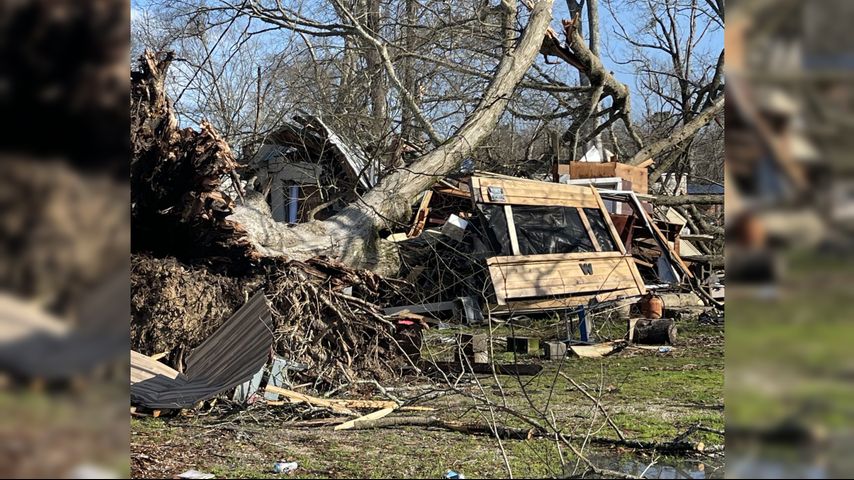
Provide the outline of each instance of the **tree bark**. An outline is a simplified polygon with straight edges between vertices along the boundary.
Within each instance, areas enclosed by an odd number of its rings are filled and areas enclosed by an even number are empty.
[[[724,97],[722,94],[706,109],[671,135],[661,140],[643,148],[628,162],[631,165],[637,165],[648,159],[653,158],[668,149],[673,147],[694,136],[699,130],[710,122],[719,114],[723,111],[724,103]]]
[[[657,205],[675,206],[678,205],[721,205],[724,203],[724,195],[704,194],[687,194],[685,195],[663,195],[657,196],[654,202]]]
[[[319,222],[310,222],[292,227],[275,223],[265,212],[263,200],[254,199],[236,207],[231,219],[244,226],[252,243],[261,254],[271,256],[287,255],[292,258],[303,259],[318,255],[327,255],[357,266],[374,267],[379,261],[376,245],[376,233],[378,229],[398,226],[410,216],[412,199],[456,168],[494,129],[515,89],[537,56],[549,25],[553,0],[542,0],[534,6],[526,28],[514,49],[502,58],[493,79],[477,107],[454,135],[436,148],[418,159],[407,168],[392,172],[370,191],[330,219]]]
[[[371,79],[370,84],[370,93],[372,112],[374,123],[374,140],[381,140],[387,124],[387,108],[388,84],[381,54],[369,42],[365,42],[367,68]],[[380,22],[380,0],[367,0],[367,27],[371,35],[379,38]]]

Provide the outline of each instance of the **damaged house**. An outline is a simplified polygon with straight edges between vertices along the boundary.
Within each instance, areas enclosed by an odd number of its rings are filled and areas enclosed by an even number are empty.
[[[355,199],[357,193],[363,193],[376,184],[379,172],[376,163],[361,149],[335,132],[318,116],[301,113],[268,136],[248,162],[249,169],[255,173],[253,184],[256,190],[262,192],[270,206],[273,217],[277,222],[296,223],[326,219],[342,206]]]

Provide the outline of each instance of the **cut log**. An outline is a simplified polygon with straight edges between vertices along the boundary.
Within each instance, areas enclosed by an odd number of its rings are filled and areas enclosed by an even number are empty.
[[[630,337],[634,343],[647,344],[674,344],[677,336],[677,328],[673,319],[641,319],[634,321],[634,330],[630,333]]]

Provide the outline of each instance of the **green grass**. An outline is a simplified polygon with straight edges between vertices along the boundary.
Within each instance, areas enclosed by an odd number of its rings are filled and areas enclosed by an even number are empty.
[[[133,451],[146,452],[162,462],[134,475],[173,475],[191,467],[225,477],[281,477],[271,472],[276,460],[297,461],[300,465],[298,476],[308,478],[380,478],[395,477],[438,478],[449,468],[473,478],[507,477],[500,447],[494,438],[412,427],[377,430],[334,432],[330,427],[296,429],[262,409],[246,412],[237,417],[157,418],[133,419]],[[544,369],[538,376],[519,379],[507,376],[498,376],[504,396],[492,376],[479,376],[479,386],[465,381],[457,386],[467,393],[485,396],[493,402],[539,418],[537,411],[547,410],[564,432],[583,436],[590,428],[595,436],[617,438],[600,413],[584,395],[556,373],[563,372],[596,396],[601,387],[601,401],[629,439],[668,441],[697,422],[715,429],[723,428],[723,412],[717,406],[722,403],[723,378],[722,337],[721,327],[700,326],[688,319],[680,325],[680,342],[671,354],[630,349],[602,359],[567,358],[564,362],[547,362],[535,357],[520,355],[517,361],[543,364]],[[560,457],[553,439],[536,438],[529,440],[506,440],[502,443],[515,477],[551,477],[560,475]],[[447,420],[483,421],[492,417],[488,410],[476,410],[477,402],[462,395],[447,395],[424,404],[438,409],[433,414]],[[438,341],[439,337],[453,337],[455,330],[432,330],[428,342],[430,351],[450,357],[451,347]],[[555,325],[544,320],[517,334],[546,337]],[[607,463],[617,449],[587,446],[584,454]],[[498,424],[514,427],[527,427],[523,421],[499,410],[493,411]],[[723,441],[712,434],[696,432],[690,439],[714,445]],[[566,448],[561,448],[566,462],[577,461]],[[498,339],[508,334],[507,326],[492,333]],[[502,361],[512,361],[512,354],[498,352]]]
[[[751,427],[765,427],[792,420],[838,428],[854,428],[850,407],[854,402],[854,388],[848,380],[854,368],[851,359],[850,339],[854,337],[854,304],[851,300],[851,286],[854,281],[854,260],[800,252],[791,255],[788,261],[788,274],[781,282],[779,298],[773,300],[739,297],[728,302],[726,339],[728,419],[735,425]]]

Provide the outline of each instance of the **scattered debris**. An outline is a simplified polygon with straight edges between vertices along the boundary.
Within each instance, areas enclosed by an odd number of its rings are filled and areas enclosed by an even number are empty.
[[[273,469],[274,473],[281,474],[289,474],[295,471],[298,467],[298,462],[290,462],[278,461],[274,463]]]
[[[179,474],[177,478],[186,479],[211,479],[215,478],[215,474],[206,473],[196,470],[192,470],[192,469]]]
[[[186,373],[181,373],[136,351],[131,351],[131,365],[130,394],[132,403],[150,408],[189,408],[199,401],[209,399],[250,379],[267,361],[273,339],[270,310],[263,291],[255,295],[212,335],[188,355]]]
[[[592,345],[572,345],[568,347],[573,353],[579,357],[586,358],[600,358],[611,354],[625,347],[626,343],[618,340],[618,341],[605,342]]]

